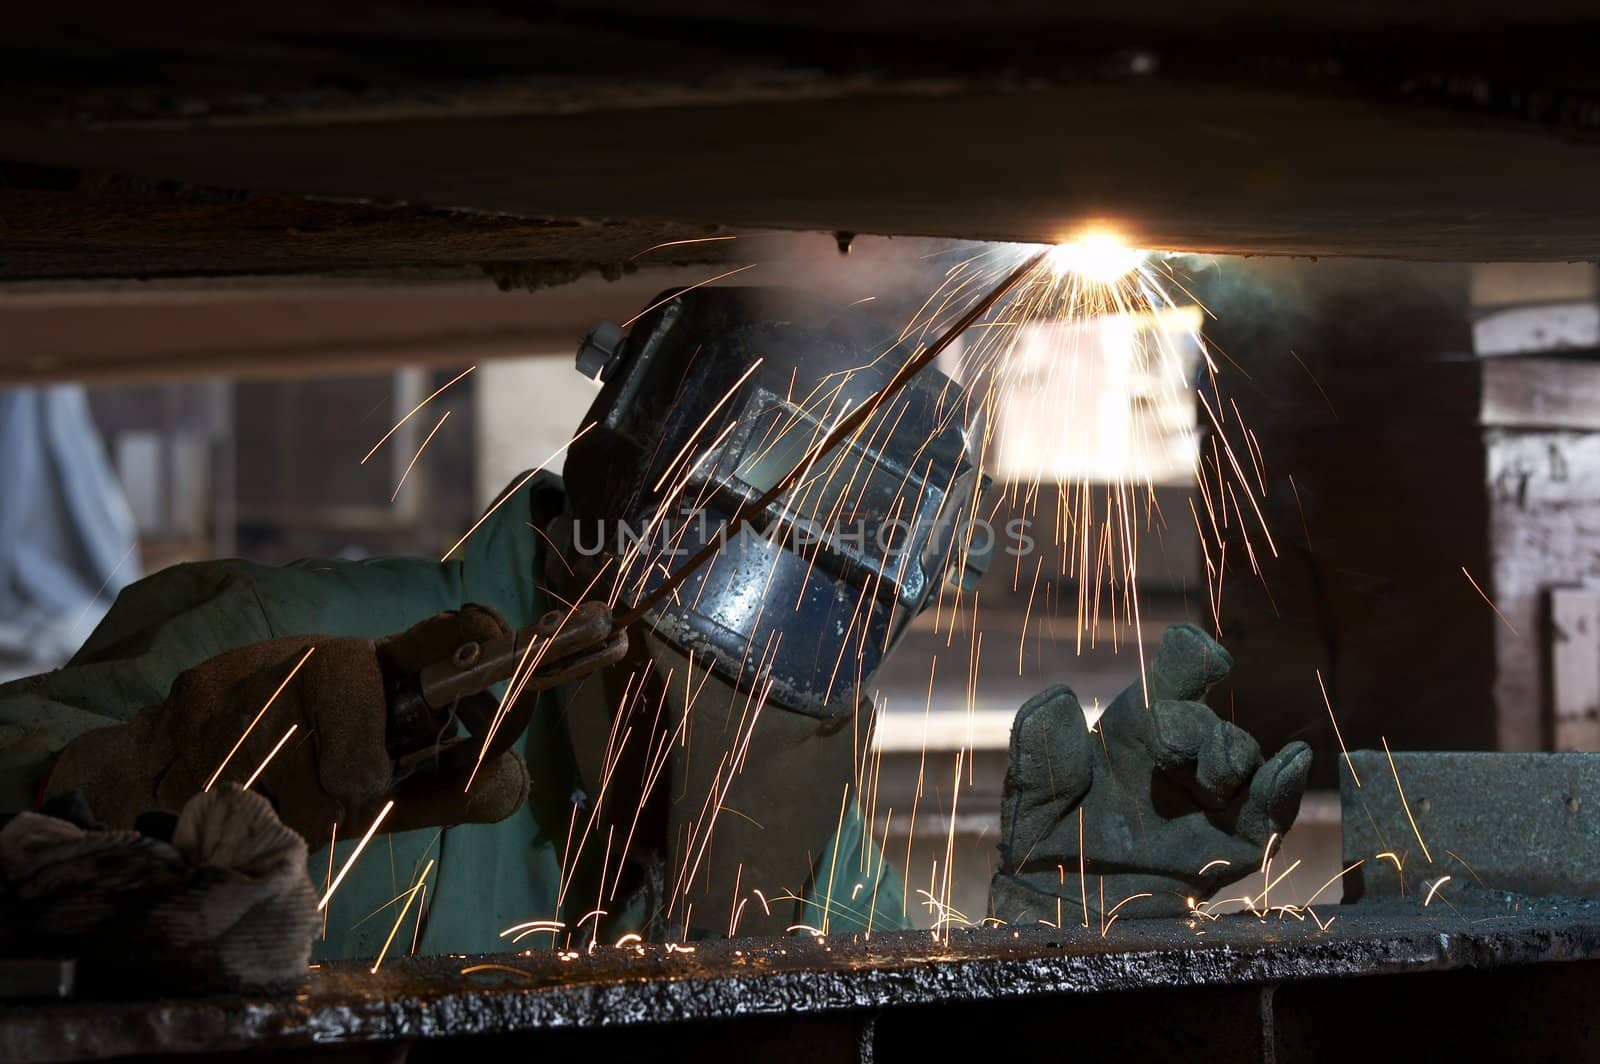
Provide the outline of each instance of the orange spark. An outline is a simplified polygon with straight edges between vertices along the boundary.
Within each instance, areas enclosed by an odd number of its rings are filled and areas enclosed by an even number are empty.
[[[315,645],[307,649],[304,654],[258,712],[214,772],[203,788],[204,792],[209,792],[231,759],[237,752],[257,724],[309,658],[315,649]]]
[[[446,411],[434,428],[427,436],[410,462],[407,466],[391,496],[391,502],[395,501],[406,480],[419,460],[431,441],[447,420],[450,415],[450,411]]]
[[[698,238],[681,239],[662,242],[651,246],[631,256],[627,261],[632,262],[652,252],[670,247],[690,245],[712,242],[730,241],[737,239],[737,235],[723,235]]]
[[[423,400],[396,423],[373,447],[361,460],[361,464],[365,464],[390,437],[413,416],[430,402],[459,381],[475,370],[476,366],[472,365]]]
[[[688,292],[734,275],[754,267],[757,263],[751,263],[712,277],[681,289],[674,290],[672,293],[653,303],[625,321],[621,323],[620,328],[626,329],[637,320],[663,304],[680,297]]]
[[[460,970],[458,974],[468,975],[484,971],[499,971],[517,975],[531,979],[531,974],[525,970],[502,964],[494,963],[484,963],[466,967]]]
[[[1490,598],[1470,573],[1464,565],[1460,569],[1471,585],[1484,600],[1499,619],[1515,635],[1519,634],[1517,630]]]
[[[383,821],[395,805],[395,801],[391,800],[386,803],[342,867],[318,905],[318,911],[325,909],[333,895],[368,844]]]
[[[278,742],[266,756],[242,786],[241,790],[248,790],[297,729],[298,724],[291,724],[289,728]]]
[[[1427,860],[1432,863],[1431,855],[1413,816],[1399,779],[1398,773],[1391,753],[1385,737],[1380,737],[1394,777],[1398,793],[1404,810]]]
[[[430,858],[423,870],[416,884],[409,892],[405,903],[402,907],[391,930],[370,971],[375,974],[378,970],[400,927],[403,923],[411,905],[415,901],[419,891],[425,886],[427,876],[431,871],[435,862]]]
[[[1331,704],[1325,685],[1318,669],[1314,671],[1338,742],[1344,755],[1347,766],[1350,770],[1352,777],[1358,788],[1362,787],[1361,782],[1351,760],[1336,719]]]
[[[1329,879],[1303,903],[1303,907],[1308,908],[1325,891],[1344,876],[1359,867],[1365,862],[1363,858],[1346,867]]]

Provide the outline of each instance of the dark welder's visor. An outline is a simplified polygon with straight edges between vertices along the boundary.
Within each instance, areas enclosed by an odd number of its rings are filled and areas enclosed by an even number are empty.
[[[912,352],[895,349],[894,337],[857,312],[802,295],[767,289],[696,289],[670,298],[639,320],[604,369],[604,387],[589,415],[597,427],[577,441],[566,464],[569,499],[578,523],[624,523],[629,535],[613,544],[627,601],[647,594],[708,543],[721,541],[716,556],[645,617],[657,635],[736,685],[795,712],[828,719],[853,713],[883,658],[950,575],[976,577],[988,559],[972,550],[971,526],[985,482],[970,453],[969,402],[957,383],[929,368],[882,402],[878,391]],[[863,403],[875,410],[849,439],[817,453],[830,428]],[[802,475],[760,514],[748,508],[799,466]],[[752,525],[730,535],[729,526],[742,509]]]
[[[893,403],[867,423],[860,433],[823,454],[816,452],[829,427],[793,405],[766,393],[757,393],[745,407],[731,441],[732,475],[717,486],[751,500],[761,497],[798,466],[804,466],[799,480],[759,517],[756,526],[769,535],[782,536],[790,549],[844,577],[853,572],[872,575],[874,595],[898,599],[916,609],[923,605],[930,576],[941,575],[954,541],[954,531],[972,502],[971,479],[954,470],[956,483],[931,481],[937,462],[925,452],[930,438],[911,424],[900,430],[908,403]]]

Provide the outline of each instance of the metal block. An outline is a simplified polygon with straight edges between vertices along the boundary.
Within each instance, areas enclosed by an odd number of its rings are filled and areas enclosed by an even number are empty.
[[[1361,865],[1345,876],[1346,901],[1377,895],[1427,895],[1430,890],[1447,899],[1461,890],[1507,891],[1535,895],[1600,896],[1600,753],[1395,752],[1392,759],[1382,751],[1352,751],[1347,761],[1340,757],[1344,863]]]

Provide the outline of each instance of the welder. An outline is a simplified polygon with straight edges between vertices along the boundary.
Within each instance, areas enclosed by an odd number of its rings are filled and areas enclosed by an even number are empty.
[[[276,568],[233,559],[173,567],[132,585],[65,668],[0,687],[0,751],[7,813],[75,794],[109,827],[132,827],[143,813],[174,810],[218,782],[250,783],[315,850],[309,866],[328,878],[374,822],[379,833],[338,886],[320,956],[373,956],[392,932],[385,910],[434,861],[417,938],[421,953],[505,949],[504,931],[544,918],[609,939],[627,932],[677,939],[808,926],[893,928],[905,919],[899,881],[875,852],[851,791],[871,728],[871,680],[886,653],[946,584],[976,581],[986,563],[964,532],[985,488],[972,451],[971,402],[952,380],[926,369],[830,456],[807,453],[844,412],[872,402],[907,352],[867,314],[783,289],[697,289],[663,296],[631,325],[596,329],[579,350],[579,365],[604,384],[568,453],[565,483],[544,473],[516,480],[449,559],[307,560]],[[1156,895],[1152,912],[1181,911],[1184,896],[1237,876],[1194,877],[1192,845],[1219,844],[1242,867],[1293,820],[1309,754],[1296,745],[1265,764],[1253,741],[1196,701],[1225,668],[1226,655],[1197,629],[1182,627],[1106,718],[1123,726],[1092,742],[1071,692],[1054,688],[1024,708],[1014,734],[995,904],[1004,918],[1053,918],[1087,838],[1096,873]],[[518,629],[555,649],[523,657],[513,691],[467,685],[484,646],[519,647]],[[620,632],[604,602],[632,603],[663,586],[676,562],[722,537],[715,559]],[[802,460],[817,469],[731,537],[728,521]],[[761,908],[732,905],[740,888],[760,888]],[[1136,823],[1167,828],[1150,846]]]

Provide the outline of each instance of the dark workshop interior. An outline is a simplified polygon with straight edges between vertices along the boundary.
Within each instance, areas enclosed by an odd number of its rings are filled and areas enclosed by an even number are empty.
[[[892,2],[378,0],[245,6],[70,0],[6,13],[0,69],[0,1060],[437,1060],[646,1053],[682,1060],[930,1061],[961,1044],[1127,1060],[1348,1061],[1357,1054],[1600,1061],[1600,166],[1600,13],[1568,0],[1455,3]]]

